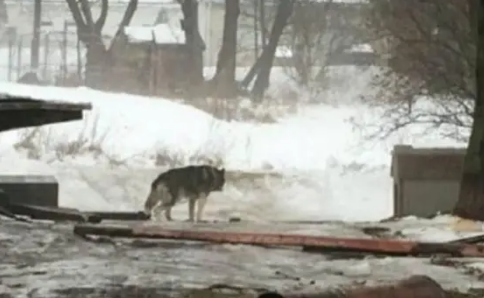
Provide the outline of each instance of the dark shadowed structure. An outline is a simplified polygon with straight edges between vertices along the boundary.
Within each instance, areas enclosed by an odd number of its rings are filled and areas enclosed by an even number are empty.
[[[0,131],[4,131],[12,129],[56,123],[77,120],[81,120],[83,116],[83,110],[91,110],[91,105],[84,103],[74,103],[55,101],[38,100],[25,97],[19,97],[7,95],[0,95]]]
[[[91,105],[83,103],[56,102],[29,98],[6,95],[0,95],[0,132],[8,130],[76,120],[81,120],[83,116],[83,111],[91,109]],[[2,208],[2,204],[9,202],[20,204],[32,204],[42,206],[58,207],[58,183],[55,177],[51,176],[26,175],[14,176],[6,176],[0,175],[0,190],[4,194],[0,199],[0,214],[8,215],[6,211]]]

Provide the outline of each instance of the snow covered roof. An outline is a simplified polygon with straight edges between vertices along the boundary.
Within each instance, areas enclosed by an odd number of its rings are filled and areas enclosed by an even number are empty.
[[[171,26],[168,24],[159,24],[152,26],[128,26],[124,28],[124,32],[130,42],[148,42],[153,41],[158,44],[169,43],[185,43],[185,36],[183,31],[179,28]]]

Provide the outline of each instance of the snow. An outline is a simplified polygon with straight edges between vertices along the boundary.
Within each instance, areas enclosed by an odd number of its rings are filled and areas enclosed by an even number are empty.
[[[293,53],[289,46],[279,46],[276,48],[275,57],[280,58],[289,58],[293,57]]]
[[[364,105],[351,102],[350,98],[356,99],[365,87],[364,77],[370,74],[362,71],[352,83],[353,89],[338,85],[322,95],[328,103],[339,102],[339,104],[306,104],[298,106],[296,114],[280,115],[275,123],[263,123],[221,120],[206,112],[189,105],[164,99],[95,91],[87,88],[63,88],[30,86],[11,83],[0,83],[1,92],[50,100],[64,100],[70,102],[92,102],[93,109],[85,114],[84,120],[45,126],[39,129],[27,129],[5,132],[0,135],[0,171],[5,174],[18,173],[44,173],[56,176],[60,184],[60,205],[89,210],[139,210],[148,190],[149,181],[162,170],[154,161],[161,155],[182,164],[204,160],[222,161],[229,172],[274,172],[283,174],[282,178],[267,177],[250,184],[240,182],[228,184],[226,192],[213,194],[213,203],[206,206],[209,217],[226,219],[235,216],[260,221],[267,220],[267,210],[271,210],[271,220],[318,220],[372,221],[390,217],[392,213],[392,182],[389,173],[390,153],[395,143],[408,143],[417,147],[423,145],[456,145],[451,141],[442,139],[437,133],[417,137],[418,127],[403,131],[385,141],[368,142],[350,121],[356,117],[367,119],[375,124],[375,113]],[[34,137],[30,139],[32,149],[13,150],[32,132]],[[180,206],[174,213],[185,217],[185,206]],[[36,160],[25,160],[24,154],[34,155]],[[340,70],[343,77],[347,72]]]
[[[374,51],[373,47],[369,44],[359,44],[351,47],[348,51],[349,52],[360,52],[373,53]]]
[[[290,113],[277,115],[275,123],[261,123],[254,121],[221,120],[209,113],[178,101],[96,91],[86,88],[37,87],[10,83],[0,83],[2,93],[78,103],[91,102],[93,107],[81,121],[49,125],[39,128],[10,131],[0,133],[0,173],[7,175],[18,174],[38,174],[53,175],[60,181],[60,205],[85,210],[108,210],[135,211],[140,210],[151,180],[166,167],[155,164],[158,154],[182,164],[209,159],[221,161],[231,175],[243,172],[264,174],[255,179],[238,180],[230,178],[223,192],[212,194],[207,205],[206,219],[225,221],[231,217],[240,217],[245,221],[229,226],[225,229],[253,229],[264,231],[347,237],[370,237],[361,231],[364,226],[383,226],[394,237],[423,241],[443,242],[482,233],[482,224],[468,224],[444,214],[433,219],[406,218],[394,222],[374,223],[392,215],[392,181],[389,174],[390,152],[394,145],[403,143],[415,146],[460,146],[465,145],[441,138],[440,133],[422,135],[422,127],[410,127],[387,139],[369,142],[350,120],[360,117],[380,126],[376,113],[356,100],[366,87],[368,72],[357,74],[349,87],[343,83],[324,93],[325,103],[301,103]],[[296,281],[273,274],[277,270],[307,280],[317,280],[315,288],[351,283],[361,280],[376,282],[404,278],[416,272],[427,274],[449,288],[484,287],[482,282],[452,267],[436,266],[426,259],[402,258],[332,260],[320,255],[302,253],[294,250],[270,250],[240,246],[212,246],[209,253],[202,248],[160,250],[156,248],[137,250],[127,246],[96,246],[74,239],[60,240],[70,236],[66,229],[58,226],[38,232],[22,227],[30,235],[14,238],[0,231],[0,240],[16,241],[15,249],[6,249],[10,257],[22,259],[19,250],[41,252],[48,261],[30,264],[27,269],[14,265],[0,264],[2,285],[15,285],[20,279],[26,287],[16,293],[33,289],[105,285],[119,279],[121,284],[149,285],[153,283],[153,274],[164,274],[163,284],[203,286],[213,282],[282,288],[295,286]],[[284,223],[289,220],[333,221],[325,224],[300,225]],[[186,205],[175,207],[173,216],[181,221],[186,218]],[[484,268],[482,260],[475,259],[463,266]],[[353,69],[339,69],[339,75],[345,78]],[[206,275],[207,265],[216,268],[214,275]],[[211,225],[200,224],[189,228],[211,229]],[[76,259],[60,255],[59,251],[77,255]],[[190,276],[182,275],[184,269],[190,269]],[[153,262],[160,266],[154,270]]]
[[[90,98],[94,109],[87,113],[83,121],[43,126],[35,139],[40,157],[54,173],[72,172],[57,176],[61,184],[60,203],[66,206],[93,209],[110,208],[111,203],[105,204],[121,192],[125,198],[116,208],[138,210],[147,190],[146,182],[157,173],[153,161],[157,153],[181,157],[184,164],[200,155],[222,161],[229,171],[272,171],[288,173],[287,181],[271,180],[271,191],[254,189],[245,190],[233,189],[233,193],[214,195],[214,200],[225,202],[225,208],[218,211],[224,214],[247,212],[252,218],[265,218],[262,206],[269,207],[278,212],[279,219],[315,219],[374,220],[391,216],[390,179],[387,171],[376,170],[388,162],[388,158],[380,159],[377,152],[360,154],[354,149],[356,137],[345,119],[357,112],[352,108],[314,107],[301,109],[298,115],[287,117],[274,124],[261,124],[219,120],[207,113],[189,106],[162,99],[153,99],[123,94],[109,94],[82,88],[73,89],[63,88],[26,86],[2,82],[0,88],[8,93],[54,100],[64,99],[71,102],[84,102]],[[86,147],[99,146],[104,156],[123,164],[127,169],[93,167],[100,162],[90,152],[73,157],[67,156],[63,160],[69,160],[68,166],[58,160],[62,147],[81,139]],[[26,134],[24,130],[3,133],[0,138],[3,147],[10,148]],[[362,163],[368,168],[361,171],[346,171],[346,167]],[[360,213],[362,205],[371,204],[378,207],[366,213]],[[101,183],[96,173],[105,173],[107,179]],[[10,149],[1,154],[13,162]],[[7,162],[0,167],[10,172],[11,164]],[[268,197],[266,201],[260,201],[259,197],[262,193]],[[81,193],[84,200],[79,200],[72,195]],[[135,169],[139,174],[134,179],[130,173]],[[234,197],[241,201],[240,205],[229,200]],[[97,204],[86,206],[91,197]],[[95,192],[91,189],[93,182],[99,185]],[[372,187],[376,182],[384,186],[377,189]],[[120,185],[119,189],[113,190],[112,183]],[[246,202],[256,202],[253,207]],[[128,182],[119,184],[115,180]],[[353,181],[360,181],[356,187]]]
[[[169,43],[178,43],[182,44],[185,43],[185,37],[184,33],[180,28],[172,26],[168,24],[161,23],[153,26],[128,26],[124,28],[124,32],[128,38],[132,42],[154,42],[158,44]]]

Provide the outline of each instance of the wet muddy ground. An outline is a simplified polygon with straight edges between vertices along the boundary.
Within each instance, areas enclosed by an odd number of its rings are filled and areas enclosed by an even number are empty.
[[[417,273],[428,275],[447,288],[484,288],[484,283],[479,278],[459,269],[432,264],[428,259],[404,258],[379,258],[369,257],[361,258],[337,257],[303,252],[299,249],[270,248],[190,242],[123,240],[91,242],[74,235],[70,224],[36,223],[32,225],[5,220],[1,222],[0,237],[0,297],[54,297],[173,297],[183,295],[189,289],[202,289],[214,284],[223,284],[255,289],[309,291],[342,285],[352,285],[369,284],[401,279]],[[357,228],[339,223],[319,225],[250,224],[246,223],[230,224],[199,224],[195,226],[185,223],[170,223],[170,228],[193,228],[217,230],[253,230],[267,232],[304,233],[316,235],[338,235],[342,237],[370,237]]]

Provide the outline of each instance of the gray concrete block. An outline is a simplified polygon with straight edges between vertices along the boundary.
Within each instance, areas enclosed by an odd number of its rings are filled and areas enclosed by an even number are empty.
[[[12,203],[23,204],[30,204],[49,207],[58,207],[58,200],[59,186],[58,182],[54,176],[44,175],[17,175],[13,176],[9,175],[0,175],[0,187],[10,199]]]

